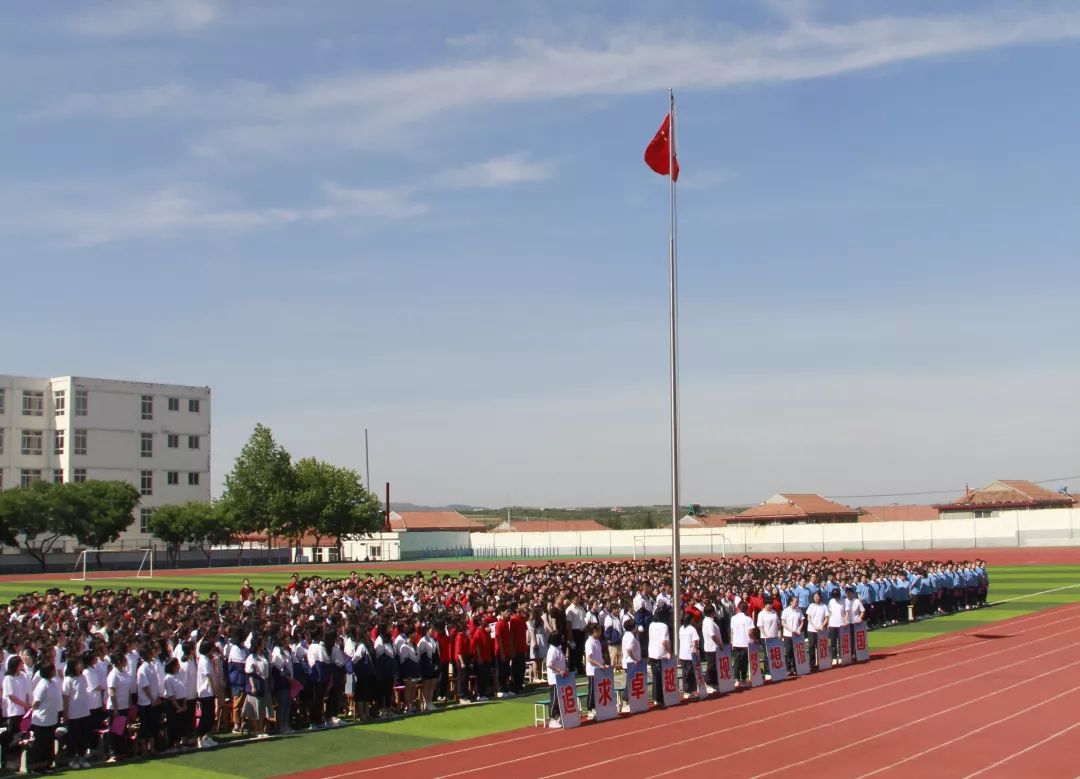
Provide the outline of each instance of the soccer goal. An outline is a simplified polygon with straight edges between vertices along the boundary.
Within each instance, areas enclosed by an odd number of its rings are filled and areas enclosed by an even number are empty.
[[[702,554],[728,556],[727,547],[728,542],[725,534],[721,531],[714,531],[707,534],[681,535],[680,542],[680,550],[683,555],[698,555]],[[665,557],[671,555],[671,535],[640,534],[634,536],[633,559],[646,559],[650,557]]]
[[[126,575],[130,568],[110,567],[108,560],[116,561],[116,555],[131,555],[133,551],[141,554],[138,567],[135,574],[135,578],[152,578],[154,574],[154,548],[144,548],[136,550],[115,550],[93,549],[81,551],[76,561],[71,581],[87,581],[89,572],[97,572],[114,571],[121,575]],[[97,565],[100,555],[101,565]]]

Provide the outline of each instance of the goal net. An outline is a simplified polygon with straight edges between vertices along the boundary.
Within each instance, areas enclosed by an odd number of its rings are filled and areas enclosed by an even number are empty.
[[[93,549],[80,551],[73,570],[72,581],[86,581],[93,573],[105,573],[114,574],[118,577],[131,576],[134,571],[134,578],[152,578],[154,574],[154,548],[143,548],[135,550],[115,550]]]
[[[680,534],[680,552],[682,556],[705,555],[727,557],[728,540],[722,530],[705,534]],[[670,535],[640,534],[634,536],[633,559],[637,560],[655,557],[666,557],[672,554],[672,540]]]

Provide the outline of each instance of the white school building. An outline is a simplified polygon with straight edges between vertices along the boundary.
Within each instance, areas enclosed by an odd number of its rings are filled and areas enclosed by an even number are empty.
[[[32,378],[0,375],[0,489],[28,485],[36,481],[125,480],[136,487],[142,496],[137,517],[115,546],[130,549],[148,546],[153,541],[145,525],[151,509],[159,505],[210,500],[211,428],[210,388],[82,377]],[[69,551],[75,545],[70,540],[56,549]]]

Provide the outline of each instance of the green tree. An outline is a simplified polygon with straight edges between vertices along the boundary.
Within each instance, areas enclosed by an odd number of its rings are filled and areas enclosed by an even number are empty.
[[[179,553],[183,544],[189,541],[191,531],[184,505],[163,505],[154,508],[148,519],[148,529],[152,534],[166,545],[166,549],[171,565],[176,568]]]
[[[73,536],[80,545],[87,549],[100,549],[115,542],[134,520],[134,513],[140,501],[139,491],[128,482],[91,480],[83,483],[73,483],[62,485],[64,490],[74,494],[83,514],[73,526]],[[99,568],[101,564],[99,553],[96,560]]]
[[[41,481],[28,487],[11,489],[0,493],[0,522],[16,541],[16,545],[39,563],[44,572],[47,556],[64,536],[74,537],[81,529],[86,513],[83,497],[76,491],[67,488],[72,485],[53,485]]]
[[[323,538],[333,539],[340,552],[344,540],[371,533],[381,527],[382,515],[380,500],[364,487],[359,474],[355,471],[311,458],[304,458],[297,462],[294,470],[296,491],[295,498],[297,525],[313,535],[318,546]]]
[[[235,521],[235,531],[245,533],[266,533],[271,544],[275,536],[289,536],[295,531],[294,488],[294,474],[289,453],[275,441],[269,428],[258,423],[251,436],[234,463],[233,469],[225,478],[225,489],[221,499],[224,508]]]
[[[213,546],[225,544],[232,538],[233,532],[229,522],[229,515],[219,505],[196,501],[192,501],[178,505],[166,505],[155,508],[149,519],[148,527],[155,536],[167,545],[167,551],[171,564],[176,568],[181,549],[184,544],[191,544],[199,548],[210,562]]]

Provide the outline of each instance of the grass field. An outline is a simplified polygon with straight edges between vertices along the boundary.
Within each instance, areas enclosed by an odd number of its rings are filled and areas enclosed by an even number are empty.
[[[546,699],[546,691],[542,694],[460,708],[384,723],[377,723],[229,747],[149,762],[118,765],[100,769],[116,779],[141,779],[147,777],[174,779],[263,779],[288,773],[382,755],[529,726],[532,721],[532,702]],[[1080,602],[1080,566],[1019,566],[991,568],[990,600],[998,604],[992,607],[876,631],[870,634],[871,650],[878,650],[1002,620],[1069,603]],[[165,577],[136,581],[154,587],[196,587],[207,592],[214,588],[225,598],[237,592],[241,576],[224,575],[169,579]],[[287,580],[290,573],[251,575],[254,586],[272,586]],[[0,597],[8,598],[27,589],[26,585],[6,583],[0,586]],[[95,586],[133,586],[134,579],[92,581]],[[82,583],[61,580],[50,586],[81,588]],[[32,589],[44,590],[51,583],[35,580]]]

